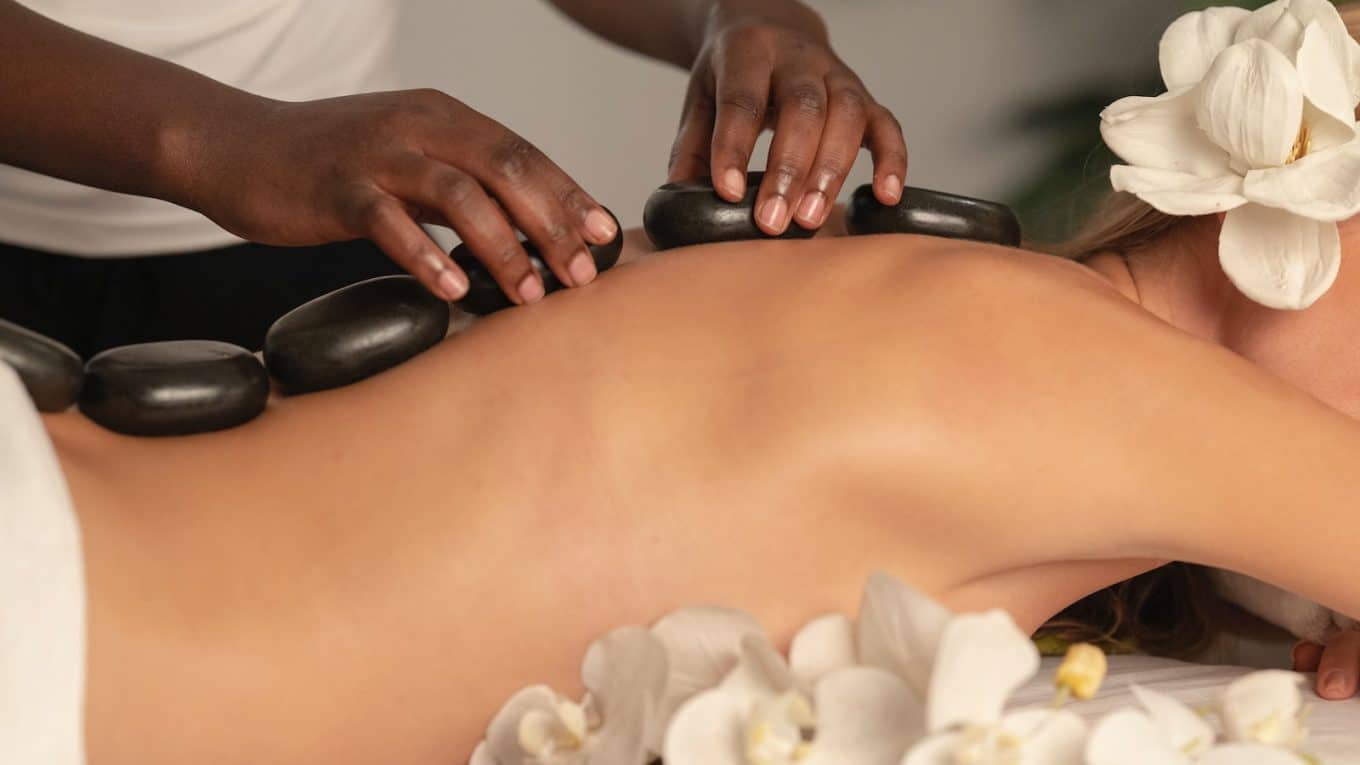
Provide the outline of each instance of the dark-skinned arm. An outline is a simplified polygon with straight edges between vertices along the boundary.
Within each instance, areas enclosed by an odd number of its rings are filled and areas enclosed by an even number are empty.
[[[163,199],[201,212],[241,237],[274,245],[310,245],[368,237],[439,296],[455,300],[467,291],[467,278],[417,223],[439,222],[455,229],[515,302],[534,302],[544,289],[516,235],[517,227],[539,248],[549,266],[568,286],[586,283],[596,274],[585,244],[610,242],[617,229],[612,219],[570,177],[519,136],[447,95],[433,91],[385,93],[294,103],[255,96],[169,63],[72,30],[8,0],[0,0],[0,162],[93,186]]]
[[[891,112],[873,98],[861,80],[832,50],[825,24],[816,12],[796,0],[658,0],[644,3],[633,0],[551,0],[560,10],[601,36],[637,52],[692,70],[692,77],[670,163],[671,180],[711,176],[720,195],[734,202],[745,194],[745,174],[761,131],[773,127],[775,136],[767,162],[767,174],[757,201],[757,221],[767,233],[780,234],[794,221],[810,229],[824,224],[862,145],[870,150],[875,163],[874,186],[878,199],[888,205],[900,200],[908,157],[901,127]]]

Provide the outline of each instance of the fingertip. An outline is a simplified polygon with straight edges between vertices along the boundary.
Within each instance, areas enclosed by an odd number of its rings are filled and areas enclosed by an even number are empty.
[[[595,208],[588,213],[585,220],[585,226],[587,238],[592,244],[599,245],[610,244],[618,234],[618,224],[611,215],[599,208]]]
[[[442,270],[437,277],[435,293],[447,301],[454,302],[462,299],[468,293],[469,285],[466,276],[455,266]]]
[[[895,206],[901,202],[904,191],[904,185],[901,177],[893,172],[882,177],[875,186],[875,191],[879,202],[888,206]]]
[[[771,197],[759,206],[757,216],[757,224],[764,232],[772,236],[781,236],[787,230],[789,223],[789,206],[784,197],[776,195]]]
[[[1349,698],[1354,694],[1356,677],[1340,669],[1334,669],[1318,676],[1317,691],[1318,695],[1327,700],[1344,700]]]
[[[1313,672],[1317,671],[1323,652],[1322,646],[1308,641],[1299,641],[1294,646],[1291,653],[1292,670],[1299,672]]]
[[[743,199],[747,191],[747,174],[734,166],[724,171],[717,186],[720,195],[729,202],[736,203]]]

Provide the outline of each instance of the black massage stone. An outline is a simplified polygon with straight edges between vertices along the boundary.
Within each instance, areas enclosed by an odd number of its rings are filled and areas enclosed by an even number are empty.
[[[264,412],[269,396],[268,374],[255,356],[244,349],[230,344],[210,341],[171,341],[119,347],[97,354],[86,366],[86,382],[79,401],[80,410],[92,420],[113,431],[132,436],[180,436],[228,429],[248,422]]]
[[[815,236],[815,230],[804,229],[795,222],[780,237],[771,237],[759,228],[755,220],[755,203],[764,176],[764,172],[750,172],[748,176],[746,192],[741,202],[731,203],[718,196],[710,180],[667,184],[658,189],[649,197],[644,210],[644,228],[652,243],[660,250],[710,243],[760,239],[806,239]]]
[[[474,256],[466,244],[461,244],[451,252],[452,259],[469,277],[469,288],[467,295],[454,304],[465,312],[479,316],[484,316],[511,307],[515,304],[506,296],[485,265]],[[594,245],[589,247],[597,272],[604,273],[616,265],[622,252],[624,235],[620,225],[614,241],[604,245]],[[532,265],[544,284],[545,293],[550,294],[559,290],[564,286],[542,259],[538,250],[529,242],[522,242]]]
[[[403,363],[441,341],[447,333],[450,316],[448,304],[432,294],[414,278],[407,276],[388,276],[354,284],[308,302],[277,320],[267,332],[264,348],[265,365],[287,395],[296,395],[336,388],[358,382]]]
[[[992,243],[1018,248],[1022,240],[1021,225],[1014,212],[1004,205],[941,192],[907,187],[900,203],[894,206],[885,206],[876,199],[871,186],[865,185],[855,190],[847,209],[847,228],[854,235],[895,233],[915,234]]]
[[[83,383],[84,365],[80,357],[63,344],[4,320],[0,320],[0,363],[7,363],[17,372],[38,411],[52,413],[64,411],[76,402]]]

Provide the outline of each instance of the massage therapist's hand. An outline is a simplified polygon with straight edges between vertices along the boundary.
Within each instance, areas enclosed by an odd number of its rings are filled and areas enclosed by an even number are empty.
[[[805,228],[818,228],[825,222],[862,145],[870,150],[875,164],[874,189],[881,203],[897,204],[907,169],[907,152],[901,127],[891,112],[876,102],[859,78],[832,51],[821,19],[807,7],[789,0],[719,0],[710,13],[703,46],[695,63],[681,127],[673,152],[670,174],[673,181],[711,175],[720,195],[734,202],[745,193],[746,171],[758,137],[767,126],[775,131],[765,179],[756,202],[757,223],[769,234],[781,234],[795,220]]]
[[[542,297],[545,289],[513,229],[518,228],[541,252],[547,264],[566,286],[581,286],[597,275],[586,244],[607,244],[617,233],[612,217],[555,164],[519,135],[445,94],[425,90],[374,94],[298,103],[262,101],[227,129],[217,129],[197,147],[185,194],[190,205],[240,237],[269,244],[291,246],[368,238],[438,295],[453,301],[466,294],[468,278],[417,224],[425,221],[450,226],[458,233],[516,303],[531,303]]]

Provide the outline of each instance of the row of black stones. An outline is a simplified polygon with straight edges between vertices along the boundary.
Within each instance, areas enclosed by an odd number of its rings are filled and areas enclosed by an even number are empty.
[[[393,276],[355,284],[313,300],[280,318],[267,333],[263,364],[249,351],[229,344],[206,341],[178,341],[127,346],[103,352],[84,364],[72,350],[50,339],[0,319],[0,361],[15,367],[39,411],[60,412],[77,403],[84,414],[112,431],[139,436],[187,435],[232,428],[258,417],[266,408],[271,374],[286,395],[298,395],[350,385],[405,362],[443,340],[449,324],[450,308],[411,277]],[[921,189],[906,188],[900,205],[883,206],[867,185],[855,191],[846,215],[851,234],[913,233],[1015,245],[1021,243],[1020,225],[1012,212],[1002,205]],[[706,183],[669,184],[655,191],[645,207],[644,228],[659,249],[715,242],[768,238],[754,222],[754,202],[764,174],[751,173],[743,201],[728,204]],[[451,254],[469,276],[470,290],[457,306],[470,313],[483,316],[513,306],[485,267],[462,245]],[[591,248],[597,270],[602,273],[616,265],[622,249],[622,233],[610,244]],[[549,294],[564,287],[531,245],[524,245]],[[794,225],[780,238],[807,238],[816,233]]]
[[[992,243],[1013,247],[1021,244],[1021,226],[1015,214],[1004,205],[936,191],[907,187],[898,205],[884,205],[876,199],[871,186],[865,185],[855,191],[847,208],[847,226],[851,234],[915,234]],[[661,187],[649,198],[644,213],[644,229],[655,246],[661,250],[708,243],[769,238],[756,224],[754,214],[755,200],[765,173],[749,173],[746,194],[740,202],[728,202],[717,195],[710,182],[674,183]],[[793,223],[779,239],[804,239],[816,234]]]

